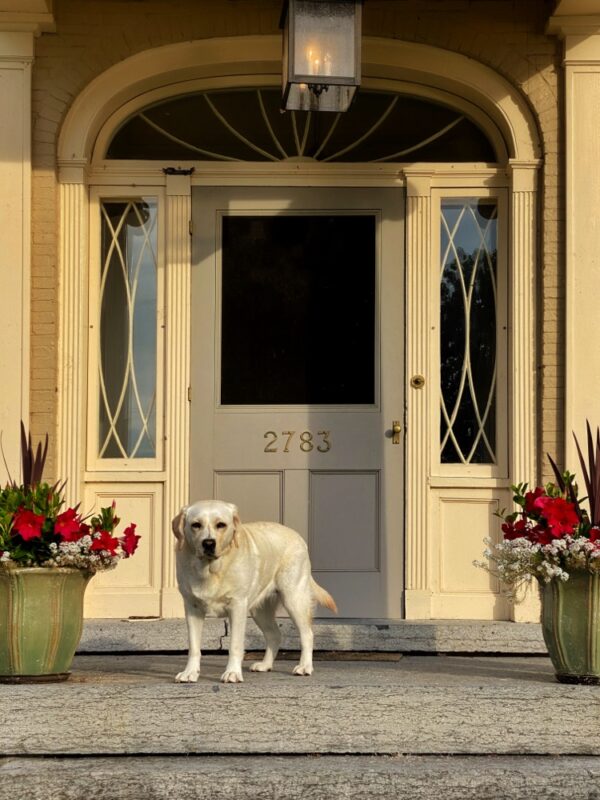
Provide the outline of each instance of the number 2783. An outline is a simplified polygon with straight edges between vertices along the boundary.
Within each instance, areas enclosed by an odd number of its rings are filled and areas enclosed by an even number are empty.
[[[299,433],[295,431],[283,431],[280,433],[273,431],[268,431],[264,433],[264,438],[268,440],[264,448],[264,452],[269,453],[290,452],[290,448],[294,448],[298,447],[302,452],[309,452],[315,449],[319,452],[324,453],[328,452],[331,448],[330,431],[321,430],[316,433],[316,440],[314,434],[309,431],[303,431]]]

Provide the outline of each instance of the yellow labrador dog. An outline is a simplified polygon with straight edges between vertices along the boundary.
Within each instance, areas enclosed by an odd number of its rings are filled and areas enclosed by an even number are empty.
[[[297,532],[276,523],[259,522],[242,525],[236,505],[208,499],[183,508],[171,523],[177,540],[177,576],[179,588],[184,600],[189,639],[189,650],[186,668],[174,678],[179,682],[197,682],[200,673],[201,639],[204,618],[208,614],[228,617],[230,622],[230,644],[229,659],[221,681],[234,683],[243,681],[242,666],[246,620],[249,612],[265,636],[266,648],[263,660],[252,665],[250,670],[260,672],[270,671],[279,649],[280,633],[275,617],[279,602],[283,605],[299,631],[301,646],[300,663],[292,670],[295,675],[311,675],[313,671],[312,656],[313,647],[312,610],[317,603],[337,612],[334,599],[312,579],[307,545]]]

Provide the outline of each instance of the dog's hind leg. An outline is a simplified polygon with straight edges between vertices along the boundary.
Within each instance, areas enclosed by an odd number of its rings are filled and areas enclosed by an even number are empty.
[[[296,591],[287,593],[281,598],[284,606],[298,630],[301,643],[301,655],[299,664],[293,670],[293,674],[303,676],[310,676],[313,671],[313,664],[312,660],[313,650],[312,611],[313,604],[312,597],[307,584],[305,591]]]
[[[275,617],[276,611],[280,601],[278,595],[276,594],[266,599],[257,609],[252,611],[252,615],[256,623],[264,635],[266,644],[265,653],[262,661],[253,663],[250,667],[251,671],[260,672],[266,672],[271,670],[279,649],[281,638],[280,630]]]

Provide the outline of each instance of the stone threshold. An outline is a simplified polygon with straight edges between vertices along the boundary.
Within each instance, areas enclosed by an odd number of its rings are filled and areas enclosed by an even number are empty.
[[[505,621],[458,620],[386,620],[318,619],[314,621],[315,651],[406,653],[485,653],[534,655],[546,653],[540,625],[536,623],[517,623]],[[187,633],[184,619],[86,619],[78,653],[178,652],[187,650]],[[226,620],[213,618],[206,621],[203,639],[203,650],[211,652],[225,652],[229,647],[228,624]],[[298,650],[300,645],[296,630],[288,618],[281,618],[279,622],[282,633],[282,649]],[[246,650],[261,650],[264,646],[262,635],[253,622],[249,620],[246,633]]]
[[[0,758],[0,800],[26,797],[30,800],[45,800],[49,797],[73,800],[84,797],[106,800],[138,800],[141,796],[160,800],[195,800],[207,796],[214,800],[255,800],[259,797],[293,800],[319,799],[342,800],[394,798],[398,800],[483,800],[520,800],[524,798],[586,800],[597,797],[600,792],[600,763],[598,757],[480,756],[327,756],[236,756],[201,756],[102,758]]]

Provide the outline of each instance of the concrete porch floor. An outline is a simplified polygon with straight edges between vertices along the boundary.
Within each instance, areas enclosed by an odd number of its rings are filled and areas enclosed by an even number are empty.
[[[539,624],[473,620],[439,620],[415,621],[409,620],[321,618],[314,621],[315,649],[322,651],[360,651],[414,653],[488,653],[511,654],[547,654]],[[85,622],[79,653],[126,652],[166,652],[185,651],[187,647],[187,633],[184,619],[89,619]],[[203,633],[203,647],[204,651],[225,652],[229,647],[228,624],[224,619],[208,618]],[[286,617],[278,619],[282,634],[282,648],[299,649],[300,644],[296,629]],[[252,620],[248,620],[245,642],[247,649],[263,649],[264,639]]]
[[[218,680],[225,663],[225,655],[206,656],[198,684],[174,684],[173,677],[185,661],[184,655],[78,655],[69,681],[62,684],[0,685],[0,800],[45,800],[159,798],[236,798],[450,798],[600,798],[600,688],[557,684],[548,658],[538,656],[385,655],[344,656],[343,660],[317,660],[315,673],[310,679],[291,676],[292,661],[280,659],[271,674],[245,673],[245,684],[224,685]]]

